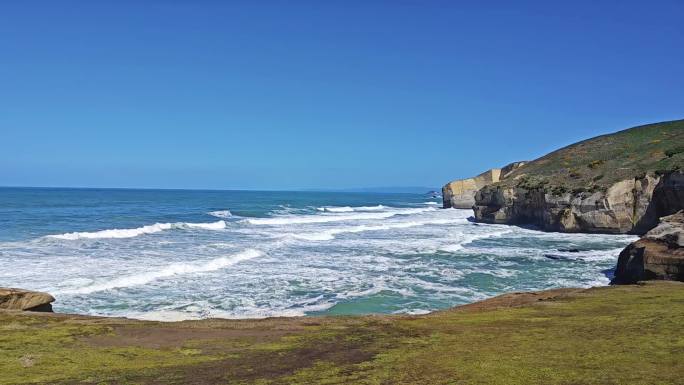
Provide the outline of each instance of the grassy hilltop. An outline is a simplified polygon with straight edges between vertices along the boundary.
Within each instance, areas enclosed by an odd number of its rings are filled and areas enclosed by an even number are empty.
[[[562,289],[534,294],[514,294],[425,316],[307,317],[255,320],[211,320],[175,323],[159,323],[82,316],[0,312],[0,384],[50,383],[61,384],[397,384],[680,384],[684,370],[684,337],[681,332],[684,315],[684,283],[653,282],[638,286],[604,287],[585,290]]]
[[[590,191],[604,189],[618,181],[642,176],[648,172],[663,173],[668,171],[684,169],[684,119],[635,127],[614,133],[593,138],[576,143],[545,155],[512,172],[504,181],[500,182],[502,186],[516,186],[530,189],[543,188],[551,192],[557,193]]]

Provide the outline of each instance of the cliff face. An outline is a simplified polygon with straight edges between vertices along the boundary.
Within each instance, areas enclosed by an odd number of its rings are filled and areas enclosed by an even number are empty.
[[[612,284],[629,284],[644,280],[653,279],[675,280],[684,281],[684,210],[675,214],[661,218],[659,225],[647,233],[639,240],[631,244],[620,253],[615,274]]]
[[[496,182],[485,185],[475,193],[474,214],[477,221],[490,223],[535,225],[546,231],[576,232],[625,233],[642,234],[655,226],[659,217],[684,209],[684,120],[637,127],[577,143],[556,151],[513,170]]]
[[[488,223],[517,224],[533,224],[547,231],[609,233],[627,233],[642,234],[656,225],[659,217],[671,214],[684,208],[684,172],[674,171],[662,175],[648,174],[643,177],[619,181],[604,190],[575,193],[570,192],[558,193],[541,188],[509,187],[498,185],[487,185],[476,193],[474,211],[476,220]]]
[[[451,181],[442,188],[443,208],[455,208],[464,209],[471,208],[475,203],[474,194],[481,188],[488,184],[499,181],[500,177],[501,169],[491,169],[475,177]]]
[[[502,168],[497,168],[491,169],[475,177],[457,180],[448,183],[442,188],[443,208],[449,208],[468,209],[472,208],[475,203],[474,196],[478,190],[489,184],[497,182],[504,178],[514,170],[525,164],[525,162],[514,162]]]

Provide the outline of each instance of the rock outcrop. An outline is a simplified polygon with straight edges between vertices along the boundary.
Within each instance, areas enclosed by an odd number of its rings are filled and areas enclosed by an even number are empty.
[[[0,309],[5,310],[14,310],[33,311],[52,312],[52,307],[51,303],[56,299],[52,295],[42,292],[29,291],[20,289],[8,288],[0,288]]]
[[[639,240],[629,245],[621,252],[612,284],[631,284],[639,281],[655,279],[684,281],[684,210],[675,214],[661,218],[659,225],[648,232]]]
[[[624,233],[643,234],[658,224],[658,218],[672,214],[684,208],[684,119],[636,127],[582,141],[552,152],[511,171],[499,180],[481,187],[475,194],[474,216],[477,221],[489,223],[532,225],[547,231],[605,233]]]
[[[488,223],[517,224],[531,224],[547,231],[605,233],[626,233],[643,234],[657,224],[659,217],[671,214],[684,208],[684,172],[674,171],[661,175],[649,173],[638,178],[618,181],[604,190],[572,192],[554,190],[548,186],[531,184],[525,180],[516,186],[491,185],[483,187],[475,195],[474,213],[476,220]]]
[[[477,191],[486,185],[497,182],[504,178],[514,170],[525,164],[525,162],[514,162],[502,168],[495,168],[487,171],[474,177],[451,181],[442,188],[443,208],[449,208],[468,209],[472,208],[475,203],[474,197]]]

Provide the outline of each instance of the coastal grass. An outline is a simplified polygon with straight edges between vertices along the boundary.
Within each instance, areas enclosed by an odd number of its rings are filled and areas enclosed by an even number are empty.
[[[684,283],[654,282],[640,285],[561,291],[545,297],[531,297],[519,303],[506,303],[494,299],[475,306],[460,307],[423,316],[305,317],[259,320],[213,320],[173,323],[162,323],[74,316],[0,312],[0,384],[48,383],[63,384],[369,384],[680,384],[684,370]]]
[[[660,174],[684,169],[684,119],[635,127],[614,133],[585,140],[560,149],[528,163],[513,172],[498,184],[505,186],[529,189],[542,189],[555,195],[561,195],[569,191],[575,195],[585,192],[593,192],[606,189],[616,182],[627,179],[640,178],[649,173]]]

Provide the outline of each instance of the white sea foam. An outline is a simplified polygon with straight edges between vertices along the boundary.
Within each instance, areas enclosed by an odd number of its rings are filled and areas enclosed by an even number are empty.
[[[335,213],[352,212],[374,211],[378,211],[386,209],[387,207],[383,205],[379,205],[375,206],[361,206],[357,207],[345,206],[325,206],[316,208],[318,211]]]
[[[452,223],[457,223],[462,222],[457,219],[455,220],[440,220],[412,221],[392,223],[377,225],[363,225],[334,228],[319,232],[305,233],[291,234],[292,237],[300,239],[315,241],[323,241],[335,239],[335,236],[339,234],[352,233],[358,233],[370,231],[379,231],[397,229],[401,229],[429,225],[440,225]]]
[[[469,223],[466,218],[473,214],[470,210],[442,210],[422,199],[410,207],[372,206],[326,206],[334,210],[315,210],[322,205],[297,207],[283,206],[268,218],[246,218],[206,223],[161,223],[134,229],[116,229],[99,232],[61,234],[61,239],[102,238],[92,242],[48,241],[42,239],[0,243],[0,259],[15,269],[0,270],[0,282],[58,294],[57,311],[172,321],[213,317],[230,318],[253,318],[302,315],[342,305],[338,311],[359,311],[356,302],[366,311],[417,313],[485,298],[505,291],[585,286],[608,283],[605,271],[614,267],[618,252],[634,237],[626,236],[546,233],[511,226]],[[164,236],[141,236],[124,242],[106,238],[130,237],[167,230]],[[559,260],[549,259],[546,254],[559,254]],[[257,261],[245,262],[261,254]],[[582,251],[575,253],[568,251],[575,248]],[[256,244],[262,253],[251,248]]]
[[[465,246],[472,243],[476,241],[490,238],[499,237],[513,232],[513,230],[502,230],[500,231],[493,231],[476,234],[461,234],[459,238],[456,243],[451,243],[440,247],[439,250],[449,252],[457,252],[463,250]]]
[[[437,202],[431,201],[427,201],[429,202],[423,202],[424,205],[429,205],[433,206],[438,205],[440,204]]]
[[[213,211],[208,213],[209,215],[220,218],[228,218],[232,217],[232,213],[228,210],[219,210],[217,211]]]
[[[91,232],[76,232],[54,235],[47,235],[48,238],[67,240],[90,239],[121,238],[131,238],[146,234],[151,234],[173,229],[194,229],[217,230],[224,229],[227,224],[223,221],[216,221],[218,222],[206,223],[158,223],[131,229],[110,229]]]
[[[188,228],[194,229],[217,230],[226,229],[226,222],[221,220],[216,222],[206,223],[186,223],[178,224],[179,228],[187,227]]]
[[[321,223],[347,221],[360,220],[385,219],[399,215],[405,215],[416,214],[428,211],[435,210],[435,208],[410,208],[406,209],[397,209],[392,211],[373,213],[365,213],[334,215],[297,215],[266,218],[257,218],[247,219],[246,222],[255,225],[277,225],[304,224]]]
[[[252,249],[248,249],[233,255],[220,257],[207,261],[199,263],[176,263],[157,270],[122,277],[104,282],[77,288],[62,290],[60,294],[85,294],[114,289],[145,285],[157,280],[174,276],[214,271],[222,269],[244,261],[259,257],[264,254],[260,251]]]
[[[87,239],[114,238],[130,238],[145,234],[151,234],[171,229],[174,225],[171,223],[156,223],[156,224],[130,229],[110,229],[92,232],[75,232],[56,235],[50,235],[47,237],[51,238],[68,240]]]

